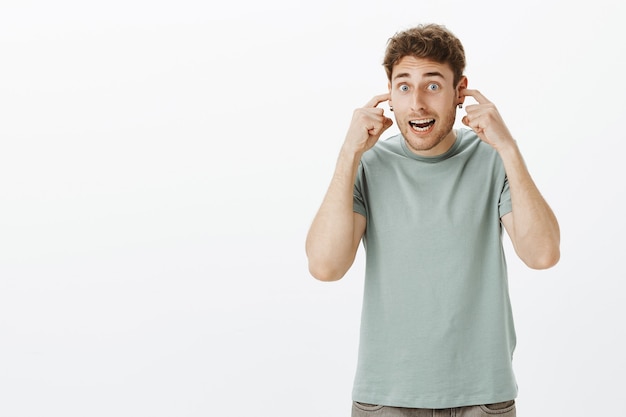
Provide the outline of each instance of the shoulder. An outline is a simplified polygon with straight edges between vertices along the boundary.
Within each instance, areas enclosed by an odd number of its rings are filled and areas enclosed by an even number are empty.
[[[500,157],[497,151],[490,145],[481,140],[473,130],[465,128],[457,130],[457,134],[459,137],[459,144],[457,154],[466,154],[471,155],[472,158],[483,159],[494,161],[500,161]]]
[[[485,144],[488,148],[492,148],[488,144],[484,143],[473,130],[465,128],[457,129],[457,136],[459,139],[458,153],[469,151],[488,151],[488,149],[484,147]]]
[[[402,146],[403,137],[399,134],[383,140],[379,140],[376,145],[363,154],[362,159],[362,163],[376,163],[377,161],[386,160],[397,157],[405,157],[405,155]]]

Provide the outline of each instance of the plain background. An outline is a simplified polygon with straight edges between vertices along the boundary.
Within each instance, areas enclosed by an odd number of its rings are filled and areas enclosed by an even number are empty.
[[[395,32],[426,21],[445,24],[462,39],[467,52],[469,85],[494,101],[517,139],[536,183],[558,216],[562,230],[562,260],[548,271],[533,271],[520,264],[506,240],[518,341],[514,362],[520,388],[518,411],[521,416],[565,416],[616,415],[625,391],[624,285],[626,171],[623,159],[626,104],[624,49],[626,12],[618,0],[572,1],[319,1],[303,3],[276,0],[227,2],[114,0],[105,2],[3,0],[0,13],[0,416],[348,416],[357,348],[363,272],[363,251],[343,281],[319,283],[308,274],[304,249],[305,234],[326,189],[353,110],[387,89],[381,62],[387,39]]]

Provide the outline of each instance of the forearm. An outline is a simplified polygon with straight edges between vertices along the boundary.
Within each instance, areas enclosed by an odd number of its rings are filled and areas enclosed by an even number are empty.
[[[532,178],[525,164],[522,156],[516,143],[512,140],[509,145],[499,151],[506,171],[510,189],[512,206],[512,223],[509,227],[513,229],[511,235],[513,244],[518,255],[528,266],[538,269],[548,268],[557,263],[560,256],[560,232],[558,222],[552,210],[539,191]]]
[[[377,142],[381,134],[393,124],[392,120],[384,116],[384,110],[376,107],[381,103],[389,100],[389,93],[374,96],[364,107],[355,110],[338,159],[332,180],[321,206],[313,221],[306,239],[306,250],[311,274],[318,279],[325,281],[333,281],[342,278],[353,263],[365,225],[364,217],[353,213],[353,188],[361,156]]]
[[[348,151],[344,148],[341,152],[336,164],[336,168],[327,192],[309,230],[306,241],[306,252],[309,263],[309,270],[315,278],[326,281],[340,280],[353,263],[358,245],[358,237],[355,237],[355,225],[353,209],[353,189],[360,158],[359,154]]]

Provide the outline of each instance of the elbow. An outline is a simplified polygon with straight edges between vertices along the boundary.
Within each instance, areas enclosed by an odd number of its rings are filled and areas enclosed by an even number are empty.
[[[310,274],[317,280],[325,282],[331,282],[340,280],[346,273],[350,267],[351,262],[347,262],[346,258],[342,256],[332,256],[326,251],[317,251],[307,247],[306,252],[308,263],[308,269]]]
[[[347,273],[347,269],[340,268],[332,265],[329,261],[316,261],[309,258],[309,272],[313,277],[319,281],[329,282],[338,281]]]
[[[543,270],[551,268],[559,262],[560,258],[560,251],[558,245],[552,248],[539,251],[532,256],[522,260],[529,267],[533,269],[539,270]]]
[[[331,282],[340,280],[346,273],[333,268],[331,268],[327,265],[311,262],[309,262],[309,273],[316,279],[320,281],[327,282]]]

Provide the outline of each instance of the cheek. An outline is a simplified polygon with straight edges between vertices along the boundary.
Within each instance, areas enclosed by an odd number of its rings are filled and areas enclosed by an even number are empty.
[[[409,95],[405,94],[395,93],[392,92],[390,96],[390,100],[393,104],[395,108],[397,106],[400,107],[407,105],[410,102]]]
[[[446,110],[452,107],[456,107],[456,103],[455,98],[446,94],[447,95],[438,95],[432,102],[432,104],[437,106],[440,109],[444,109]]]

